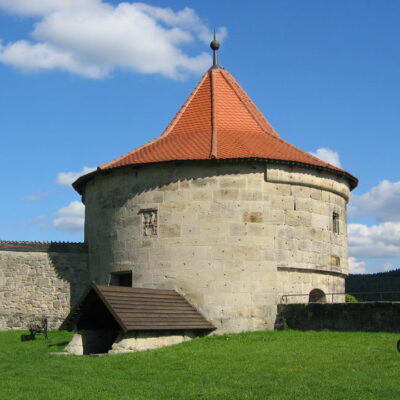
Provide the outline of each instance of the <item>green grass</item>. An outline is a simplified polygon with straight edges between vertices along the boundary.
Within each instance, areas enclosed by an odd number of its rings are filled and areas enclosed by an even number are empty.
[[[137,399],[182,399],[186,400],[231,399],[316,399],[320,400],[393,399],[400,398],[400,355],[396,350],[396,343],[400,335],[384,333],[343,333],[324,331],[320,332],[268,331],[210,337],[195,340],[179,345],[141,353],[105,356],[98,358],[87,356],[53,356],[49,352],[63,351],[64,343],[72,336],[66,332],[50,332],[48,342],[41,337],[33,342],[19,342],[20,332],[0,332],[0,399],[31,400],[41,399],[72,400],[110,399],[114,400]]]

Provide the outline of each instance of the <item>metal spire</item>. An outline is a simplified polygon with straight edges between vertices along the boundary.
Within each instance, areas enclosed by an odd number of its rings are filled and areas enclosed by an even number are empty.
[[[220,47],[220,43],[216,40],[215,28],[214,30],[214,34],[213,39],[210,44],[210,46],[213,51],[213,64],[211,68],[211,69],[215,69],[220,68],[220,65],[218,63],[218,54],[217,52]]]

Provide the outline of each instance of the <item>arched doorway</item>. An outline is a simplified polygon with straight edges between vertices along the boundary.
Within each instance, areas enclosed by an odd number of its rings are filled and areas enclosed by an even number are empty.
[[[322,290],[318,289],[313,289],[309,294],[309,303],[326,303],[326,296],[324,292]]]

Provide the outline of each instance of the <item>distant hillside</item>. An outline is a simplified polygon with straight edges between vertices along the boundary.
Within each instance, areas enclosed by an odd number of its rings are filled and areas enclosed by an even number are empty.
[[[350,274],[346,280],[345,285],[346,289],[346,293],[354,294],[355,297],[360,301],[400,301],[400,269],[396,269],[391,271],[372,274]],[[373,294],[370,292],[399,292],[397,293],[385,293],[379,294],[377,293]],[[361,292],[367,292],[371,294],[357,294]]]

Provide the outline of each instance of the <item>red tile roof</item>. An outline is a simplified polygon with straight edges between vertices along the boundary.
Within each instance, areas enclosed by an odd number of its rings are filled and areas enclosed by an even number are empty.
[[[315,167],[334,171],[348,178],[352,187],[357,186],[357,179],[348,173],[301,150],[280,138],[278,134],[229,72],[219,67],[206,72],[200,82],[165,130],[159,137],[136,149],[112,161],[99,166],[97,170],[105,170],[132,165],[180,160],[235,159],[261,159],[304,164]]]

